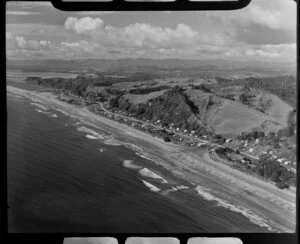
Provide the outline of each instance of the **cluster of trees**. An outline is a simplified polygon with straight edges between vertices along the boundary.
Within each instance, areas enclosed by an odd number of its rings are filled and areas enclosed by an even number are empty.
[[[47,78],[43,79],[39,77],[27,77],[26,80],[28,82],[33,83],[44,86],[71,92],[72,93],[79,96],[84,96],[87,88],[89,84],[88,80],[86,80],[78,78]]]
[[[106,92],[112,95],[117,96],[119,97],[124,95],[126,92],[127,91],[116,89],[106,88]]]
[[[274,77],[252,77],[241,79],[232,80],[220,77],[216,78],[218,85],[224,87],[236,85],[246,85],[252,88],[260,89],[271,92],[279,97],[284,101],[285,101],[294,107],[296,107],[297,102],[296,98],[297,98],[296,90],[297,92],[296,83],[296,78],[293,76],[278,76]]]
[[[104,81],[102,82],[97,82],[92,85],[96,86],[112,86],[112,82],[108,81]]]
[[[289,171],[278,162],[270,157],[271,156],[266,155],[266,156],[261,157],[258,163],[252,163],[250,159],[244,158],[244,160],[248,163],[246,164],[250,164],[254,167],[246,167],[241,165],[237,165],[237,168],[253,173],[265,179],[266,180],[270,180],[276,183],[276,186],[282,189],[285,188],[289,188],[290,185],[295,185],[296,183],[296,176],[293,172]],[[232,161],[232,159],[226,154],[234,152],[232,151],[234,150],[227,148],[217,148],[216,153],[223,156]]]
[[[132,94],[147,94],[158,91],[164,90],[170,88],[169,86],[159,86],[157,87],[141,88],[133,89],[129,90],[129,93]]]
[[[272,181],[276,183],[276,185],[280,188],[289,188],[290,185],[295,185],[296,183],[296,176],[293,172],[289,171],[278,162],[268,156],[265,156],[260,158],[259,162],[252,168],[252,172],[264,178]]]
[[[175,86],[161,96],[150,100],[146,103],[134,105],[129,103],[122,95],[119,95],[109,101],[110,107],[120,109],[132,114],[138,118],[144,118],[148,120],[160,120],[162,125],[167,126],[173,123],[175,128],[179,128],[183,129],[199,131],[205,131],[205,129],[202,125],[197,122],[196,113],[198,113],[198,108],[189,98],[185,93],[183,87]]]
[[[248,133],[244,132],[243,132],[239,135],[237,137],[238,140],[247,140],[249,141],[264,137],[265,137],[265,133],[262,131],[253,130],[253,131]]]
[[[202,90],[202,91],[207,93],[211,93],[212,91],[213,86],[209,84],[202,84],[198,85],[189,85],[194,89]]]

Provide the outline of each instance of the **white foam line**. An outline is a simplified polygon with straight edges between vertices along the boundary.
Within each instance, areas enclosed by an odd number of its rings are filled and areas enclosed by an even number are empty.
[[[159,188],[153,185],[146,181],[142,180],[142,181],[146,187],[147,186],[151,191],[155,192],[159,192],[161,190]]]
[[[43,110],[36,109],[37,112],[45,114],[49,114],[49,112],[41,111]]]
[[[97,140],[98,138],[88,134],[88,135],[85,136],[89,139]]]
[[[141,167],[135,164],[134,164],[132,160],[124,160],[123,162],[123,166],[127,168],[134,169],[141,169]]]
[[[93,130],[83,126],[80,127],[76,129],[79,131],[88,133],[90,134],[86,136],[90,139],[100,139],[102,140],[106,138],[102,135],[101,135]]]
[[[274,232],[275,230],[270,226],[269,226],[263,218],[258,216],[255,214],[250,212],[250,210],[240,207],[234,205],[225,200],[216,197],[210,193],[209,193],[207,188],[198,185],[195,189],[201,197],[202,197],[206,200],[211,201],[215,201],[217,202],[217,206],[223,207],[237,213],[239,213],[248,218],[252,223],[266,228],[270,231]]]
[[[162,181],[162,183],[168,183],[168,181],[164,179],[164,178],[157,174],[147,168],[143,168],[139,170],[139,173],[143,176],[155,179],[158,179]]]
[[[40,104],[36,103],[30,103],[30,104],[45,110],[49,109],[48,108]]]

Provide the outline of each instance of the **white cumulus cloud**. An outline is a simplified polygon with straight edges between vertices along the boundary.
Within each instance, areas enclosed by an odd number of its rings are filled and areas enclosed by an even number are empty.
[[[87,17],[79,18],[79,19],[75,17],[69,17],[65,22],[65,24],[64,25],[67,30],[73,30],[79,34],[88,32],[92,31],[96,31],[97,29],[102,28],[104,23],[103,22],[100,18],[95,18]]]

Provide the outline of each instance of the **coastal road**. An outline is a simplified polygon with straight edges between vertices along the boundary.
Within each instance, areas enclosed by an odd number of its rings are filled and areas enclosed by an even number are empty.
[[[189,139],[191,139],[195,141],[208,144],[216,147],[223,148],[228,148],[224,146],[219,144],[218,144],[205,140],[181,133],[181,132],[174,131],[169,129],[162,128],[161,126],[154,125],[150,123],[145,122],[137,119],[115,113],[112,112],[106,109],[102,103],[99,104],[104,113],[105,112],[111,114],[111,115],[120,117],[124,119],[130,120],[130,121],[144,124],[150,126],[159,130],[165,129],[168,132],[170,132],[182,137]],[[244,152],[241,152],[239,153],[245,156],[254,160],[259,160],[259,158]]]

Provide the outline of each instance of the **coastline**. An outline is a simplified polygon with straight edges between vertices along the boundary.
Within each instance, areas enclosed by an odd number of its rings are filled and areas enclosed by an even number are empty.
[[[291,232],[295,231],[296,205],[296,196],[291,191],[278,189],[272,184],[265,182],[211,159],[206,150],[195,150],[189,149],[183,146],[165,142],[161,139],[128,126],[95,114],[90,111],[85,107],[80,107],[59,101],[54,94],[47,92],[30,91],[17,88],[11,86],[7,86],[7,91],[30,98],[35,98],[40,100],[50,106],[72,117],[84,120],[92,125],[113,133],[115,138],[119,141],[130,144],[137,145],[154,161],[170,170],[175,174],[189,180],[197,185],[201,185],[206,180],[200,179],[206,177],[214,177],[216,184],[223,186],[223,194],[220,198],[224,197],[228,194],[233,194],[240,199],[235,199],[236,203],[241,204],[249,208],[259,216],[263,213],[268,215],[268,219],[275,223],[281,223],[279,229],[285,232]],[[250,208],[255,205],[257,209]],[[174,171],[174,164],[176,169]]]

